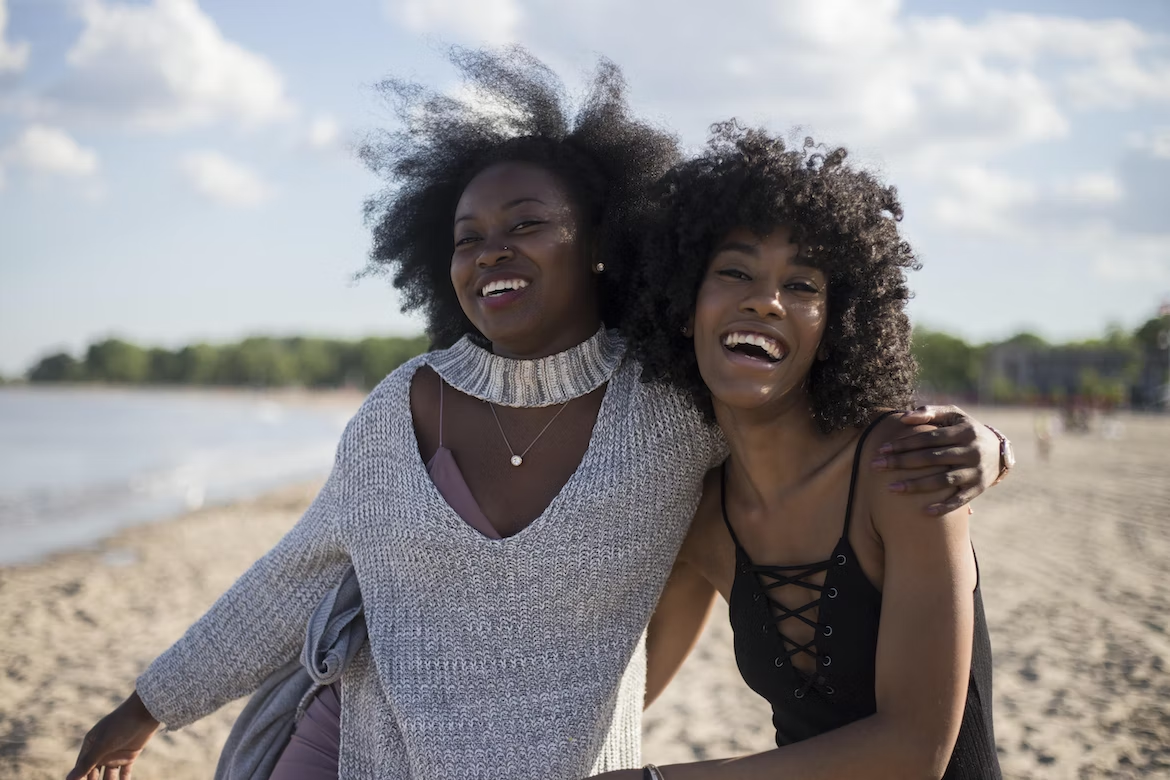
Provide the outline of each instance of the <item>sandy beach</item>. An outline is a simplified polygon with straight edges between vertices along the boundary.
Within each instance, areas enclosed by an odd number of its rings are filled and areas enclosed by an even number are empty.
[[[1021,463],[1010,479],[977,503],[972,525],[995,656],[995,725],[1005,776],[1013,778],[1170,778],[1170,442],[1170,416],[1122,415],[1091,433],[1057,437],[1049,461],[1037,459],[1031,412],[984,408],[978,414],[1014,439]],[[280,537],[312,498],[316,485],[302,485],[252,501],[199,511],[174,520],[136,528],[104,541],[97,549],[58,555],[44,562],[0,569],[0,738],[0,775],[20,779],[64,777],[85,731],[132,689],[136,673],[183,632],[246,567]],[[743,753],[772,747],[769,709],[738,680],[724,605],[720,604],[698,648],[662,698],[646,712],[645,759],[661,763]],[[220,745],[242,703],[236,703],[186,730],[158,735],[136,767],[135,778],[210,778]]]

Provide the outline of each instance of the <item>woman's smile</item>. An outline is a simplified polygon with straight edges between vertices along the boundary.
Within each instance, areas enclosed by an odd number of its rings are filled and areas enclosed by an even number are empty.
[[[788,228],[778,228],[763,237],[743,227],[731,230],[718,244],[698,292],[695,313],[695,349],[700,372],[716,401],[734,407],[751,407],[800,391],[816,357],[824,333],[827,304],[827,283],[823,271],[802,262],[799,246],[791,242]]]

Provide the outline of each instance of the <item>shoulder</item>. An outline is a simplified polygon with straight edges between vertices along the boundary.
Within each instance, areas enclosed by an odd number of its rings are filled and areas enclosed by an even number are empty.
[[[912,434],[932,431],[938,427],[930,425],[909,426],[902,423],[901,418],[906,412],[895,412],[882,419],[869,434],[860,451],[858,486],[861,500],[865,503],[874,530],[880,538],[886,541],[905,534],[916,534],[958,523],[966,529],[966,508],[941,516],[933,516],[926,513],[926,507],[949,498],[954,488],[946,487],[932,492],[920,493],[897,492],[890,489],[891,484],[947,471],[945,467],[913,469],[873,470],[871,463],[882,456],[880,449],[883,444]]]
[[[410,386],[417,371],[425,365],[425,355],[420,355],[404,363],[390,373],[376,385],[347,424],[341,440],[341,450],[357,449],[363,441],[386,431],[395,424],[402,421],[410,425]]]

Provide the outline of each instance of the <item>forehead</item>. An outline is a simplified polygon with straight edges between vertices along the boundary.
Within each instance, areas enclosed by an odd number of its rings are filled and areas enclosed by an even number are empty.
[[[793,242],[791,226],[779,226],[765,234],[761,234],[745,226],[738,226],[727,232],[715,245],[715,252],[728,251],[737,251],[757,257],[767,262],[814,268],[813,261],[804,256],[801,245]]]
[[[550,206],[569,206],[568,193],[558,177],[546,168],[532,163],[520,162],[502,162],[491,165],[480,172],[468,183],[461,196],[457,208],[457,214],[472,211],[497,209],[521,199],[534,198]]]

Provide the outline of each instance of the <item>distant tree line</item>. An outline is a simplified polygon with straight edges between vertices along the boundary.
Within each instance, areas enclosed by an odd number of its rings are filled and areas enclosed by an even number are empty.
[[[231,344],[194,344],[175,350],[140,346],[114,337],[90,345],[81,358],[65,352],[48,355],[36,363],[25,375],[29,382],[98,382],[128,384],[155,384],[338,387],[346,385],[371,388],[395,368],[428,348],[430,342],[424,335],[412,338],[374,337],[354,341],[303,337],[283,338],[255,337]]]
[[[249,338],[235,344],[195,344],[175,350],[142,347],[113,337],[93,344],[79,357],[63,352],[45,356],[25,374],[29,382],[98,382],[132,384],[162,384],[336,387],[345,385],[371,388],[392,370],[429,347],[428,338],[420,336],[411,338],[375,337],[353,341],[316,338]],[[1013,344],[1030,348],[1091,351],[1114,350],[1130,356],[1125,381],[1136,375],[1147,356],[1159,350],[1159,334],[1170,330],[1170,316],[1154,317],[1131,333],[1113,325],[1103,338],[1055,345],[1034,334],[1022,332],[1002,342],[973,344],[951,334],[916,326],[911,344],[920,369],[919,384],[925,396],[977,397],[987,351],[997,346]],[[1078,390],[1089,395],[1118,395],[1117,377],[1102,378],[1086,370]],[[1008,387],[997,377],[992,400],[1014,402],[1031,400],[1028,388]]]
[[[1000,342],[973,344],[951,334],[919,326],[913,332],[912,348],[919,367],[919,386],[925,395],[976,398],[987,383],[981,381],[989,351],[1000,346],[1013,345],[1038,352],[1059,350],[1074,362],[1080,354],[1087,366],[1093,363],[1089,356],[1109,352],[1120,358],[1123,368],[1114,376],[1103,376],[1092,368],[1086,368],[1081,372],[1075,388],[1061,388],[1054,395],[1061,396],[1074,392],[1085,397],[1103,399],[1116,403],[1124,403],[1127,388],[1133,385],[1152,356],[1164,354],[1164,347],[1159,344],[1160,333],[1170,332],[1170,315],[1162,315],[1150,319],[1132,332],[1115,325],[1109,327],[1102,338],[1056,344],[1026,331]],[[1016,387],[1003,376],[991,377],[990,396],[981,400],[1009,403],[1042,401],[1061,402],[1063,397],[1039,398],[1035,388]]]

